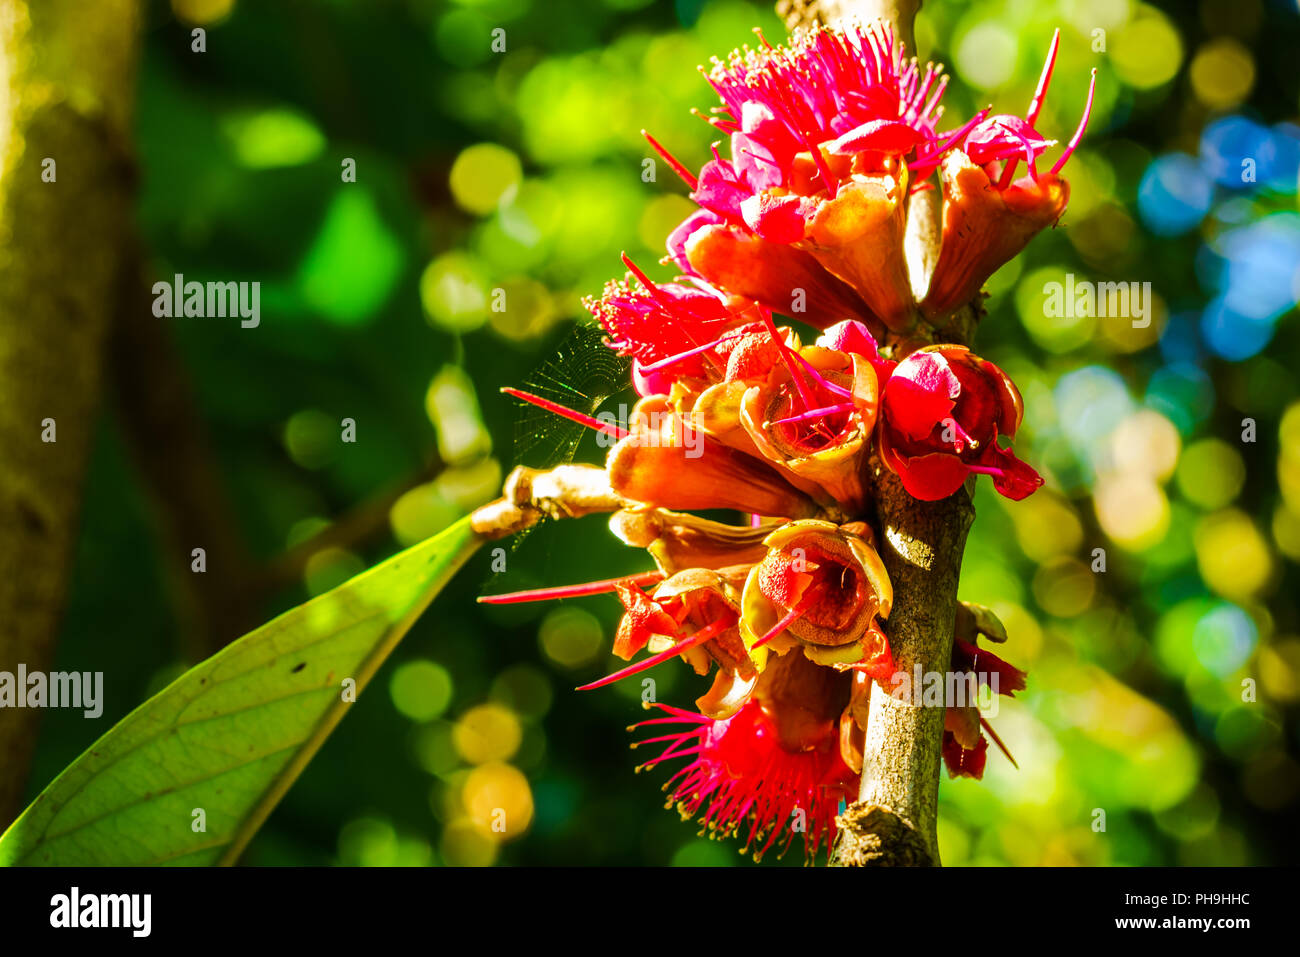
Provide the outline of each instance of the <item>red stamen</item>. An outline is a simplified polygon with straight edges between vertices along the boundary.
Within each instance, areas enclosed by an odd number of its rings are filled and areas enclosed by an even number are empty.
[[[776,344],[783,363],[786,367],[800,397],[805,409],[814,407],[816,403],[808,383],[803,379],[802,375],[790,360],[789,355],[794,352],[777,332],[769,309],[760,307],[760,314],[774,343]]]
[[[583,414],[531,393],[510,387],[502,387],[500,391],[550,412],[619,439],[625,438],[632,433],[615,424],[604,423],[588,415]]]
[[[676,317],[677,306],[624,252],[620,254],[623,263],[661,307],[671,316]],[[718,373],[723,371],[716,356],[705,351],[705,357]],[[688,339],[699,345],[698,341],[687,324],[681,324],[681,330]]]
[[[605,677],[576,689],[580,691],[590,690],[604,686],[652,667],[675,656],[697,644],[710,639],[731,626],[727,621],[720,619],[703,628],[662,652],[642,661],[631,665]]]
[[[942,145],[928,154],[913,161],[912,166],[925,166],[944,153],[957,141],[963,137],[972,129],[986,118],[991,111],[991,107],[986,107],[973,116],[968,122],[948,136]]]
[[[698,178],[686,167],[666,150],[656,139],[643,129],[641,133],[664,160],[683,180],[690,188],[693,193],[698,187]]]
[[[1085,110],[1081,118],[1080,123],[1062,155],[1051,169],[1053,175],[1057,174],[1081,141],[1089,119],[1093,105],[1094,99],[1096,79],[1096,69],[1094,68],[1091,73],[1090,85]]]
[[[811,601],[811,595],[801,601],[776,623],[770,630],[751,646],[751,650],[762,646],[772,640],[787,629],[789,625],[803,615]]]
[[[558,586],[478,597],[477,602],[487,604],[506,604],[548,600],[599,594],[614,591],[619,584],[626,583],[639,587],[644,587],[661,581],[666,576],[661,571],[650,571],[634,575],[586,583]]]
[[[981,716],[980,721],[981,725],[990,737],[1014,767],[1018,770],[1018,765],[1005,745],[993,729],[989,722]]]

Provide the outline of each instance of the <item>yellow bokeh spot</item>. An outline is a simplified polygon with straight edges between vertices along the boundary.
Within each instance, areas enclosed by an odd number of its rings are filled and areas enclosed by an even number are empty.
[[[1280,551],[1289,558],[1300,561],[1300,517],[1285,504],[1280,504],[1274,511],[1272,526],[1272,531],[1275,543]]]
[[[500,841],[514,840],[522,836],[531,824],[534,808],[532,793],[526,777],[515,767],[499,762],[492,762],[473,769],[464,781],[461,793],[465,811],[470,821],[485,835]]]
[[[519,278],[501,283],[503,308],[493,309],[489,314],[489,322],[493,330],[505,338],[515,341],[520,341],[535,337],[547,331],[561,316],[553,297],[545,285],[533,279]]]
[[[982,89],[991,89],[1002,86],[1010,80],[1015,70],[1018,46],[1015,32],[997,20],[986,20],[976,24],[961,37],[957,44],[954,57],[957,68],[963,77]]]
[[[1231,600],[1248,600],[1256,596],[1268,583],[1273,569],[1272,557],[1266,541],[1247,515],[1237,509],[1227,509],[1207,516],[1197,525],[1194,538],[1198,567],[1205,582],[1213,591]]]
[[[665,194],[654,198],[646,204],[638,224],[638,237],[645,246],[651,249],[663,249],[669,234],[690,214],[696,210],[695,205],[679,194]]]
[[[544,619],[539,629],[539,639],[543,652],[554,662],[568,668],[577,668],[594,661],[599,654],[604,642],[603,632],[599,620],[581,608],[554,608]]]
[[[174,15],[192,25],[206,26],[226,18],[234,8],[235,0],[171,0],[171,5]]]
[[[1286,637],[1264,645],[1259,650],[1258,671],[1262,687],[1269,696],[1283,703],[1292,703],[1300,701],[1300,638]]]
[[[504,706],[494,703],[486,703],[470,709],[457,722],[453,730],[453,742],[457,751],[468,763],[475,764],[507,760],[515,754],[522,740],[522,729],[515,714]]]
[[[1026,556],[1039,563],[1058,556],[1073,552],[1082,544],[1083,530],[1074,510],[1064,498],[1049,489],[1045,489],[1007,509],[1015,521],[1017,539]],[[1052,534],[1044,536],[1043,529],[1052,529]]]
[[[465,370],[457,366],[448,365],[443,367],[431,382],[426,394],[426,413],[437,430],[438,451],[444,462],[459,464],[473,460],[491,450],[491,437],[481,419],[473,383]]]
[[[1116,543],[1131,551],[1138,551],[1157,545],[1164,537],[1170,524],[1170,510],[1168,501],[1160,487],[1148,476],[1131,473],[1100,476],[1094,492],[1094,500],[1098,520],[1104,532]]]
[[[332,462],[340,446],[342,431],[340,422],[320,410],[309,409],[293,414],[286,424],[284,432],[284,444],[292,460],[303,468],[318,469]]]
[[[1125,419],[1112,433],[1109,444],[1113,464],[1118,470],[1162,482],[1172,474],[1177,464],[1181,443],[1177,428],[1160,413],[1149,410],[1141,410]]]
[[[449,823],[443,831],[440,849],[441,855],[446,864],[457,867],[487,867],[494,863],[498,854],[499,842],[483,832],[471,819],[462,817]]]
[[[1041,653],[1044,639],[1043,632],[1036,618],[1021,605],[1009,602],[997,602],[990,606],[1004,626],[1010,641],[1015,643],[1015,655],[1018,666],[1025,667],[1033,663]]]
[[[1088,609],[1093,601],[1096,586],[1095,577],[1088,566],[1074,559],[1062,558],[1040,567],[1033,579],[1033,592],[1038,603],[1047,613],[1063,618],[1075,617]]]
[[[433,483],[438,493],[460,509],[471,510],[499,496],[502,483],[502,467],[497,459],[489,457],[467,465],[445,469]]]
[[[389,523],[395,538],[401,545],[409,547],[443,530],[463,514],[463,510],[445,498],[439,491],[435,483],[424,483],[404,492],[389,510]]]
[[[1167,323],[1168,313],[1164,300],[1153,291],[1148,295],[1145,290],[1141,292],[1144,314],[1139,317],[1136,302],[1132,299],[1133,287],[1128,282],[1114,284],[1120,288],[1103,291],[1099,284],[1099,295],[1104,301],[1105,317],[1099,320],[1100,337],[1104,345],[1115,352],[1123,354],[1132,353],[1152,345],[1157,342]],[[1099,313],[1104,305],[1099,302]]]
[[[452,332],[470,332],[482,326],[489,316],[490,298],[495,296],[500,301],[498,292],[489,289],[488,282],[481,265],[476,259],[464,253],[452,251],[431,261],[422,273],[420,281],[420,298],[427,317],[434,324]]]
[[[1122,80],[1137,89],[1149,89],[1160,86],[1174,77],[1180,67],[1184,53],[1182,41],[1176,28],[1164,14],[1151,6],[1142,5],[1133,20],[1118,32],[1111,45],[1111,62]]]
[[[1138,228],[1132,218],[1122,206],[1110,199],[1103,199],[1090,213],[1071,223],[1067,238],[1088,262],[1107,264],[1126,264],[1133,247],[1133,237]],[[1145,330],[1133,330],[1134,333],[1149,332],[1149,328]]]
[[[421,659],[404,663],[395,670],[389,684],[390,695],[396,709],[411,720],[419,722],[429,721],[442,715],[450,704],[453,688],[451,676],[447,669],[433,661]]]
[[[1097,318],[1086,309],[1077,308],[1077,300],[1067,291],[1074,288],[1068,276],[1070,270],[1063,266],[1047,266],[1033,271],[1021,279],[1016,287],[1015,300],[1017,311],[1026,330],[1039,346],[1051,352],[1064,353],[1086,344],[1096,333]]]
[[[1206,438],[1193,443],[1185,450],[1179,463],[1176,476],[1178,489],[1186,499],[1194,504],[1207,509],[1222,508],[1235,499],[1240,492],[1245,479],[1245,465],[1238,450],[1224,441],[1214,438]]]
[[[460,206],[470,212],[481,215],[492,212],[503,199],[508,201],[520,183],[522,171],[518,157],[508,149],[493,143],[483,143],[468,147],[458,155],[452,166],[449,183],[453,197]]]
[[[1228,109],[1238,105],[1248,97],[1255,82],[1255,64],[1249,51],[1236,39],[1229,37],[1219,37],[1204,44],[1197,52],[1190,65],[1191,84],[1198,99],[1211,109]]]

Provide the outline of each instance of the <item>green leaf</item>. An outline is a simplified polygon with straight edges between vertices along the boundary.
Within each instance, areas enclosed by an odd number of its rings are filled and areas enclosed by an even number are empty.
[[[0,865],[198,865],[232,864],[351,705],[344,697],[345,679],[353,680],[358,694],[410,627],[480,543],[466,518],[434,537],[269,622],[197,666],[127,716],[63,771],[0,837]],[[206,831],[195,831],[196,809],[204,811]]]

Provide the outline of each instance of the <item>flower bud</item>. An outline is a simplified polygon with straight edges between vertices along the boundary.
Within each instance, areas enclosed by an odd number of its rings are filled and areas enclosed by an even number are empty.
[[[762,647],[770,640],[779,653],[800,644],[809,659],[819,664],[843,668],[859,666],[883,677],[892,672],[892,658],[876,618],[887,618],[894,598],[887,573],[873,545],[871,529],[863,523],[839,526],[818,519],[791,522],[766,537],[767,556],[748,573],[742,600],[742,634],[748,647]]]
[[[999,493],[1019,501],[1043,484],[1037,472],[997,444],[999,435],[1014,436],[1023,415],[1023,400],[1012,382],[996,365],[971,354],[965,346],[941,345],[922,348],[903,359],[892,373],[884,389],[878,435],[881,461],[898,475],[905,489],[915,498],[930,501],[945,498],[957,490],[970,474],[990,474]]]

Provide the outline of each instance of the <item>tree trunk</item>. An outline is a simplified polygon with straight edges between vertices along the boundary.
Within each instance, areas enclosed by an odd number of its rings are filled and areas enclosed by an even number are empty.
[[[840,819],[841,832],[831,863],[847,866],[938,865],[937,806],[945,707],[923,707],[918,689],[908,702],[872,685],[859,799]],[[966,536],[974,516],[969,494],[971,482],[943,502],[919,502],[909,496],[894,476],[875,462],[874,494],[880,553],[891,579],[896,600],[885,627],[899,672],[946,672],[950,666],[960,567]],[[818,21],[829,25],[848,16],[861,21],[882,20],[891,23],[896,39],[906,45],[906,56],[917,55],[913,25],[922,0],[782,0],[777,9],[791,29]],[[941,242],[940,192],[936,189],[911,195],[905,249],[915,291],[919,298],[928,286]],[[967,339],[974,326],[974,311],[966,308],[944,327],[950,338]]]
[[[75,543],[82,483],[94,425],[104,339],[121,276],[120,257],[133,200],[130,137],[139,14],[136,0],[0,0],[0,378],[5,390],[0,407],[0,671],[49,671]],[[0,828],[19,810],[37,730],[39,710],[8,707],[0,709]]]

